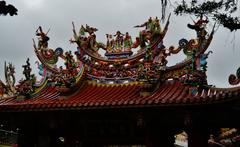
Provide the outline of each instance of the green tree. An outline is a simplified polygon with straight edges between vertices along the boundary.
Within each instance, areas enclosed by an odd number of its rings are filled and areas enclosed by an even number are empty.
[[[234,16],[238,10],[238,0],[221,0],[217,1],[215,0],[207,1],[197,0],[193,0],[189,2],[187,2],[184,0],[181,1],[181,2],[177,4],[177,6],[174,11],[176,15],[181,15],[185,14],[194,15],[198,17],[203,16],[205,16],[215,21],[216,21],[224,27],[230,29],[228,30],[232,31],[240,29],[240,20],[239,16]]]
[[[18,9],[16,8],[14,8],[16,7],[10,4],[5,4],[7,3],[3,0],[1,1],[0,2],[0,15],[2,15],[6,16],[8,13],[10,16],[17,15],[17,13]]]

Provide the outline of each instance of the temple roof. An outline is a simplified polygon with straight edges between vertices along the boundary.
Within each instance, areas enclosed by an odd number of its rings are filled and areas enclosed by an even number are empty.
[[[5,74],[6,84],[0,80],[0,110],[7,111],[31,111],[77,109],[115,108],[136,107],[175,106],[198,105],[205,105],[228,102],[237,99],[240,95],[240,87],[232,88],[216,88],[208,84],[207,79],[207,62],[206,60],[212,51],[206,52],[212,40],[214,33],[214,26],[209,34],[205,28],[205,24],[195,24],[190,28],[197,32],[197,37],[189,40],[184,38],[180,39],[178,47],[165,47],[163,40],[168,29],[170,16],[168,20],[163,29],[162,29],[158,18],[152,19],[151,17],[143,24],[134,27],[146,27],[138,33],[139,35],[134,42],[127,31],[124,35],[118,30],[115,35],[107,34],[107,43],[105,44],[97,41],[95,33],[98,29],[86,25],[86,28],[82,25],[78,34],[73,23],[73,37],[70,41],[78,46],[74,56],[71,51],[65,51],[59,47],[54,50],[48,47],[49,38],[40,26],[35,33],[38,37],[38,45],[34,42],[34,50],[39,60],[38,64],[39,74],[42,78],[38,81],[32,72],[28,58],[25,65],[22,66],[25,79],[20,80],[15,86],[14,66],[10,63],[5,65]],[[178,53],[182,50],[186,57],[183,61],[172,66],[168,66],[167,57]],[[240,80],[240,69],[236,74],[229,77],[229,82],[236,85]],[[59,60],[64,60],[65,68],[57,64]],[[100,54],[100,49],[105,50],[105,57]],[[132,49],[137,49],[137,53],[133,53]]]
[[[110,85],[98,84],[90,82],[84,84],[81,89],[78,90],[72,94],[68,95],[62,94],[58,88],[52,86],[48,86],[42,90],[35,96],[29,99],[22,100],[17,99],[13,97],[0,100],[0,110],[9,111],[39,111],[50,110],[83,109],[113,108],[140,107],[170,106],[202,105],[206,105],[211,104],[220,103],[237,99],[240,95],[240,89],[225,89],[211,88],[207,90],[202,89],[202,90],[198,92],[194,92],[194,87],[183,84],[179,82],[168,81],[158,87],[151,95],[143,96],[140,95],[141,88],[139,83],[134,83],[115,85]]]

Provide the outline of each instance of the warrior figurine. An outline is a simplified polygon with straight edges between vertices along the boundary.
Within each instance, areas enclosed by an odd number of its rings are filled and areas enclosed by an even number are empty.
[[[148,32],[153,32],[154,30],[154,23],[152,19],[152,17],[151,17],[147,20],[149,21],[147,21],[141,25],[137,25],[133,27],[145,27],[145,30]]]
[[[29,57],[26,62],[28,64],[21,66],[24,68],[23,73],[25,76],[26,80],[30,80],[31,78],[31,72],[32,70],[30,66]]]
[[[111,34],[106,34],[107,40],[107,46],[106,44],[107,48],[107,52],[113,52],[114,47],[115,43],[115,42]]]
[[[89,34],[88,39],[88,47],[94,50],[95,52],[97,49],[97,44],[95,32],[99,29],[92,27],[91,27],[87,25],[86,26],[86,30],[85,28],[86,32],[90,33]]]
[[[156,32],[161,32],[161,28],[160,21],[157,16],[154,21],[154,28]]]
[[[48,47],[48,43],[49,39],[50,39],[47,35],[49,31],[49,29],[47,33],[44,33],[41,26],[39,26],[39,27],[36,31],[36,36],[39,36],[38,48],[43,48],[41,47],[46,48]]]
[[[132,39],[128,32],[126,32],[124,39],[124,49],[129,50],[131,49],[133,42],[132,44]]]
[[[199,20],[197,22],[193,21],[194,23],[193,25],[191,24],[186,25],[191,29],[195,30],[197,33],[197,37],[201,40],[205,39],[205,37],[207,33],[205,29],[207,23],[209,22],[207,16],[206,19],[203,19],[203,15],[201,15]]]
[[[121,50],[123,45],[123,34],[119,31],[118,30],[114,36],[116,36],[115,39],[115,46],[116,50],[120,50],[119,49]]]

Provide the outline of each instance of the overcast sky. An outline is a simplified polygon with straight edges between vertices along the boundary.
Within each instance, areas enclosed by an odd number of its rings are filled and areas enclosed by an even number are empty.
[[[82,24],[86,24],[98,28],[97,37],[97,41],[106,42],[105,33],[114,33],[118,30],[124,33],[128,31],[133,38],[137,37],[139,29],[133,28],[133,26],[140,24],[147,20],[150,16],[154,17],[156,16],[161,17],[161,7],[160,0],[76,0],[7,0],[7,3],[13,3],[18,9],[18,15],[13,17],[7,16],[0,16],[0,72],[0,79],[4,81],[4,61],[11,62],[16,66],[16,73],[18,80],[22,77],[22,65],[24,64],[28,56],[36,73],[37,66],[33,63],[37,60],[32,45],[32,39],[34,37],[36,41],[35,32],[39,25],[41,25],[45,31],[51,29],[48,35],[50,38],[49,47],[54,49],[61,46],[65,51],[69,50],[76,51],[76,44],[69,44],[69,40],[72,36],[72,26],[71,22],[74,21],[77,28]],[[240,32],[230,33],[230,31],[221,27],[220,26],[214,37],[211,45],[208,50],[212,50],[213,52],[208,59],[208,69],[207,73],[208,77],[208,81],[210,85],[215,85],[218,87],[229,87],[228,81],[228,77],[231,73],[235,73],[240,64]],[[190,39],[196,37],[195,32],[187,28],[187,23],[193,23],[189,16],[178,16],[172,15],[170,22],[169,30],[164,41],[165,46],[169,47],[171,45],[178,46],[178,41],[182,38]],[[167,58],[169,62],[168,65],[172,65],[183,60],[185,56],[181,53]],[[168,6],[168,12],[166,13],[172,12],[173,8]],[[208,28],[210,31],[213,24],[209,24]]]

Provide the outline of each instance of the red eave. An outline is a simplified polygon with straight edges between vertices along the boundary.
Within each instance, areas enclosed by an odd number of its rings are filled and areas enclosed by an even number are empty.
[[[140,93],[141,88],[138,83],[132,84],[110,85],[106,85],[92,84],[86,83],[83,87],[73,94],[68,96],[61,96],[56,87],[48,86],[43,90],[36,96],[32,98],[25,100],[17,100],[16,98],[0,99],[0,110],[15,111],[30,111],[28,110],[37,111],[43,110],[66,109],[76,109],[112,107],[138,107],[161,106],[190,105],[209,104],[229,100],[239,95],[240,95],[239,90],[231,90],[211,88],[207,90],[203,90],[195,94],[191,94],[191,87],[178,82],[167,82],[160,85],[158,89],[153,92],[150,96],[141,96]]]

